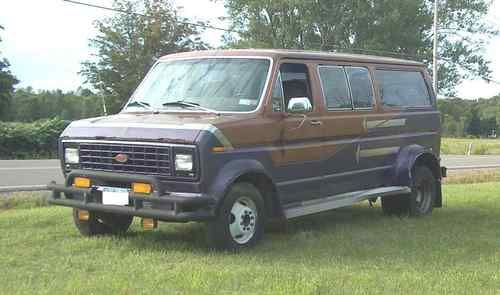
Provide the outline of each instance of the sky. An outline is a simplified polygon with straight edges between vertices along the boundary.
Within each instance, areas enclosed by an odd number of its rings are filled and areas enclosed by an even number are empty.
[[[0,36],[4,40],[0,44],[0,49],[2,56],[7,58],[11,64],[11,70],[21,82],[17,87],[25,87],[30,86],[36,89],[61,89],[65,91],[74,90],[83,83],[84,79],[78,74],[82,62],[91,58],[92,50],[89,46],[89,39],[96,36],[97,32],[93,25],[94,20],[113,15],[113,12],[67,3],[60,0],[1,0],[0,9],[0,25],[4,26],[5,30],[0,32]],[[174,0],[174,5],[181,8],[180,14],[194,21],[208,21],[213,25],[227,27],[227,23],[221,22],[218,18],[227,14],[221,1],[214,2],[210,0]],[[471,80],[462,82],[458,89],[458,97],[473,99],[481,97],[487,98],[500,93],[500,85],[489,84],[481,80]],[[492,80],[500,81],[500,36],[492,40],[485,52],[488,59],[492,61],[491,67],[493,71]],[[500,29],[500,0],[495,0],[487,20]],[[222,32],[208,29],[202,36],[204,40],[213,46],[220,45]],[[105,6],[110,6],[112,0],[82,0],[80,1]]]

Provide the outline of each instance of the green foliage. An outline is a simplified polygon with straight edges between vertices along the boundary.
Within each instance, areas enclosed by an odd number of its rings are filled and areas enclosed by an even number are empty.
[[[12,94],[14,90],[14,86],[19,82],[14,75],[10,72],[9,67],[10,65],[7,59],[1,57],[1,51],[0,53],[0,121],[3,120],[8,113],[8,108],[11,103],[12,98]],[[4,29],[0,25],[0,30]],[[2,40],[0,37],[0,43]]]
[[[68,120],[72,121],[84,118],[94,117],[103,115],[102,101],[102,97],[92,94],[89,90],[81,89],[76,92],[67,92],[65,93],[60,90],[34,92],[31,88],[21,89],[16,90],[6,118],[10,121],[27,122],[31,122],[43,119],[58,117],[64,120]]]
[[[242,33],[238,36],[226,35],[226,46],[231,47],[270,48],[285,48],[330,51],[335,50],[389,55],[394,52],[412,59],[432,60],[433,26],[433,0],[355,0],[351,1],[337,0],[326,1],[322,0],[219,0],[225,2],[233,28]],[[481,52],[489,38],[497,33],[483,20],[491,3],[487,0],[449,0],[441,1],[440,28],[440,42],[439,55],[441,59],[440,84],[441,93],[451,94],[461,79],[478,76],[487,78],[490,74],[489,63]]]
[[[56,157],[57,153],[57,144],[59,136],[62,132],[69,122],[57,118],[38,121],[31,123],[16,123],[0,122],[0,159],[22,159],[39,158]]]
[[[449,99],[438,99],[438,108],[442,115],[442,130],[444,136],[455,137],[487,137],[495,134],[500,122],[500,95],[489,99],[469,100],[465,100],[457,98]]]
[[[141,80],[157,58],[167,54],[206,48],[205,44],[197,37],[199,33],[195,27],[190,25],[178,23],[186,20],[177,15],[177,11],[172,6],[169,0],[143,0],[140,5],[137,1],[125,0],[115,0],[113,7],[130,13],[120,13],[102,21],[96,21],[96,27],[100,34],[89,42],[96,51],[95,60],[83,62],[81,73],[93,87],[105,93],[110,99],[110,113],[117,112],[121,104],[129,98]]]

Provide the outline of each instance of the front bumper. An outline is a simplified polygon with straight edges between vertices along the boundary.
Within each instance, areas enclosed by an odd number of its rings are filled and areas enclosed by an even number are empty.
[[[64,206],[76,208],[83,210],[105,212],[149,218],[165,221],[178,222],[201,221],[208,220],[214,217],[214,212],[213,207],[216,201],[211,197],[196,193],[181,193],[169,192],[159,180],[150,176],[134,175],[117,173],[93,171],[81,170],[74,170],[67,176],[65,185],[60,185],[53,183],[49,184],[48,188],[52,191],[52,195],[49,199],[49,203]],[[96,187],[86,188],[77,188],[72,186],[74,177],[87,177],[91,179],[92,183],[102,183],[106,184],[111,183],[130,184],[133,182],[142,182],[151,184],[154,190],[152,194],[147,195],[130,192],[128,206],[103,205],[101,201],[101,192]]]

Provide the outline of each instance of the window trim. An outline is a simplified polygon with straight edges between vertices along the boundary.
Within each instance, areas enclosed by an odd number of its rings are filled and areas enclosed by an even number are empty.
[[[337,112],[350,111],[354,111],[354,107],[351,90],[350,87],[348,78],[344,66],[338,65],[323,65],[319,64],[316,68],[318,76],[320,82],[321,90],[323,96],[323,100],[325,107],[325,109],[329,112]],[[344,74],[346,84],[349,97],[351,103],[351,107],[349,108],[339,108],[329,107],[328,104],[324,89],[323,80],[322,81],[320,70],[322,68],[337,68],[341,69]]]
[[[351,91],[351,98],[353,105],[353,110],[356,111],[371,111],[375,109],[377,103],[376,100],[376,96],[375,98],[376,91],[374,81],[374,79],[369,68],[365,66],[344,66],[344,70],[346,74],[349,86],[349,90]],[[354,100],[352,96],[352,87],[351,82],[349,76],[347,73],[346,68],[352,68],[365,69],[369,77],[372,95],[372,106],[370,107],[359,107],[359,108],[354,105]]]
[[[374,70],[374,78],[377,83],[378,93],[380,100],[380,105],[383,109],[388,110],[386,109],[393,110],[419,110],[424,109],[435,108],[435,103],[432,94],[431,90],[427,81],[425,78],[424,71],[418,67],[418,69],[414,68],[402,68],[380,67],[376,67]],[[420,74],[421,77],[426,87],[429,103],[428,105],[404,106],[391,106],[385,105],[382,93],[382,87],[381,83],[377,79],[377,71],[403,72],[414,73]]]

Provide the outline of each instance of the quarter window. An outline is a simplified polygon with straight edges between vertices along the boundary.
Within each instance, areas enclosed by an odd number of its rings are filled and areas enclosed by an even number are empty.
[[[351,92],[354,108],[373,108],[373,90],[369,72],[368,69],[360,67],[347,67],[345,68],[350,84]]]
[[[274,86],[272,94],[272,102],[273,112],[283,112],[284,110],[284,98],[282,81],[281,77],[281,73],[279,73]]]
[[[429,106],[431,105],[431,101],[428,89],[421,73],[416,71],[376,70],[376,80],[378,81],[381,93],[382,102],[384,106],[393,107],[416,107]]]
[[[352,109],[352,103],[351,98],[349,92],[347,78],[344,70],[342,67],[326,66],[319,67],[319,72],[323,90],[324,95],[328,109]]]

